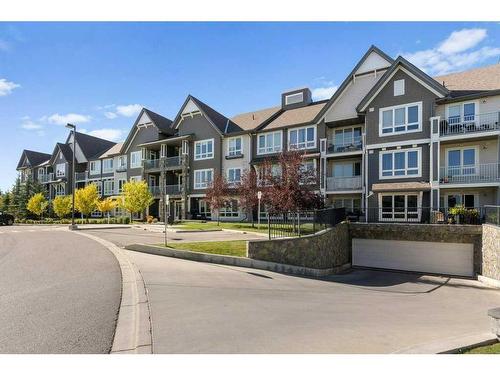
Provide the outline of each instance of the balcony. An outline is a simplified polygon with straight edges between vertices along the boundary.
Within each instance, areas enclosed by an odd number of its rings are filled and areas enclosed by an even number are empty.
[[[489,183],[500,183],[500,163],[490,163],[486,164],[480,164],[469,166],[456,166],[440,167],[440,184],[444,185],[449,184],[466,184]]]
[[[448,117],[448,119],[440,121],[440,136],[449,136],[470,134],[494,131],[500,131],[500,112],[493,112],[491,113],[477,114],[473,115]]]
[[[338,142],[334,140],[329,140],[327,149],[328,153],[343,153],[350,152],[361,151],[363,146],[362,143],[362,139],[361,135],[356,137],[352,137],[350,141]]]
[[[144,169],[148,170],[155,169],[159,169],[160,167],[160,159],[151,159],[147,160],[144,160]]]
[[[161,195],[161,187],[159,186],[149,186],[149,190],[154,197],[157,197]]]
[[[168,157],[164,159],[165,164],[165,168],[171,168],[180,167],[181,165],[181,157],[179,156],[176,156],[172,157]]]
[[[48,174],[40,174],[42,175],[38,175],[38,182],[43,183],[48,183],[49,181],[49,179],[50,175]]]
[[[79,172],[75,173],[75,180],[78,181],[85,181],[88,177],[88,172],[86,171],[84,172]]]
[[[126,172],[127,168],[127,166],[125,165],[118,165],[115,170],[117,172]]]
[[[182,190],[182,185],[174,184],[176,185],[166,185],[165,188],[165,194],[173,195],[177,195],[181,194]],[[162,193],[162,191],[161,186],[149,186],[149,189],[151,193],[154,197],[160,197]]]
[[[362,181],[361,176],[355,176],[351,177],[327,177],[327,192],[342,191],[354,191],[362,189]]]

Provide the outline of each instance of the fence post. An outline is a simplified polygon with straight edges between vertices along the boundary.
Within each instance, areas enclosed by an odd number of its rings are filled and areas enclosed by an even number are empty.
[[[297,220],[298,230],[298,234],[299,238],[301,236],[300,223],[300,212],[301,211],[297,212]]]
[[[270,241],[271,239],[271,231],[270,220],[270,216],[268,212],[267,214],[267,218],[268,230],[268,235]]]
[[[316,233],[315,227],[316,225],[317,216],[317,212],[316,208],[313,212],[313,233]]]

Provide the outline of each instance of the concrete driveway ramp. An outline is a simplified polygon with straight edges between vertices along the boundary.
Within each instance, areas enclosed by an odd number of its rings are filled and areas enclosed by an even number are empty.
[[[353,266],[365,267],[396,270],[413,271],[427,273],[470,277],[474,276],[473,265],[473,244],[465,243],[449,243],[418,241],[383,240],[373,239],[366,239],[354,238],[352,241],[352,262]]]

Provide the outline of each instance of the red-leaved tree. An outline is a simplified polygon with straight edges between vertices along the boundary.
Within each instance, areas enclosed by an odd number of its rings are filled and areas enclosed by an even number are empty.
[[[268,206],[270,210],[275,212],[304,210],[320,208],[323,203],[321,196],[315,190],[317,187],[317,172],[314,168],[308,169],[304,167],[304,153],[297,151],[282,152],[275,160],[267,159],[261,166],[259,176],[259,183],[263,190],[263,200]]]
[[[209,205],[212,211],[217,211],[217,225],[219,225],[220,219],[220,209],[224,207],[227,203],[229,194],[229,189],[228,184],[226,180],[223,175],[217,173],[214,177],[212,182],[206,191],[206,196],[205,198]]]
[[[258,198],[257,193],[259,189],[257,183],[257,175],[254,168],[250,167],[249,169],[245,170],[241,176],[241,181],[239,185],[236,190],[236,192],[239,197],[239,204],[246,214],[247,218],[250,216],[252,221],[252,227],[254,224],[254,220],[253,211],[257,208],[258,204]]]

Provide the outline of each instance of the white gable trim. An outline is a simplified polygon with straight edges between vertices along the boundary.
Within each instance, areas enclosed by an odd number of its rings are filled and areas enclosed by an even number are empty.
[[[365,111],[368,106],[387,84],[399,70],[403,71],[405,73],[416,81],[430,91],[440,98],[445,96],[432,87],[405,68],[400,65],[395,68],[393,72],[386,78],[382,85],[378,88],[376,92],[373,93],[369,99],[361,109],[361,112]]]
[[[361,74],[375,71],[384,70],[388,69],[392,63],[388,61],[378,53],[376,51],[372,51],[366,58],[361,65],[356,71],[355,74]]]
[[[138,127],[139,126],[142,126],[152,124],[152,121],[145,111],[144,110],[141,116],[137,122]]]

